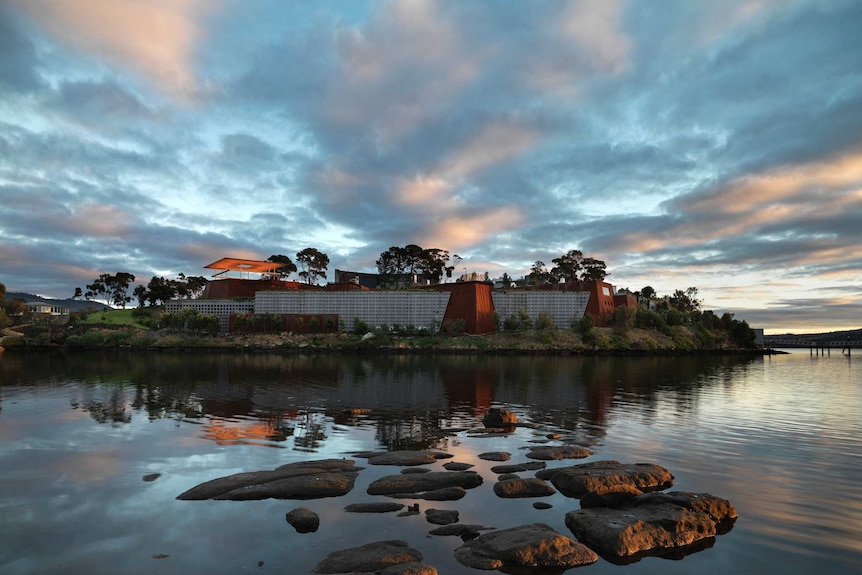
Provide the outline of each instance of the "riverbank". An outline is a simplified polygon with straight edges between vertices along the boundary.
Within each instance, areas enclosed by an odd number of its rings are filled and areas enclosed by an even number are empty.
[[[20,349],[122,349],[256,351],[292,353],[341,353],[444,354],[450,353],[465,354],[634,355],[708,353],[742,353],[765,354],[775,352],[758,348],[741,348],[729,341],[724,332],[676,326],[666,332],[635,328],[623,331],[597,327],[584,335],[573,330],[553,329],[504,332],[476,336],[439,334],[401,335],[375,330],[361,335],[349,333],[291,333],[225,334],[210,336],[176,332],[92,326],[77,326],[60,331],[22,330],[14,336],[6,336],[0,343],[9,351]]]

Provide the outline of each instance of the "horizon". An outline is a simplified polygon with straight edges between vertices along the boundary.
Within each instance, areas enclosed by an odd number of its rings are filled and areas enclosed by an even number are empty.
[[[371,272],[381,251],[412,243],[461,255],[458,271],[523,277],[537,259],[549,263],[573,248],[606,263],[614,289],[653,287],[660,296],[697,286],[704,309],[730,313],[767,333],[820,333],[853,329],[862,316],[862,78],[862,1],[730,0],[721,3],[669,0],[659,5],[620,0],[472,3],[419,0],[293,3],[266,1],[11,0],[0,4],[0,282],[10,290],[65,299],[102,273],[130,272],[144,285],[151,277],[192,275],[220,257],[260,259],[313,247],[330,255],[329,280],[335,268]]]

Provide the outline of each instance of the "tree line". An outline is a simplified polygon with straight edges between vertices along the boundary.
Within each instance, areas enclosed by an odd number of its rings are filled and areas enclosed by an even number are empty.
[[[275,270],[273,275],[278,278],[284,280],[288,279],[291,274],[296,272],[302,281],[308,284],[317,285],[319,278],[325,278],[330,260],[328,255],[311,246],[296,253],[295,257],[296,263],[289,257],[282,254],[272,255],[265,261],[281,264],[281,266]],[[295,264],[299,264],[300,268]]]
[[[138,284],[132,292],[138,303],[138,307],[143,307],[147,303],[151,306],[163,304],[170,300],[180,298],[186,299],[200,297],[207,284],[207,279],[202,276],[186,276],[181,272],[176,279],[168,279],[158,276],[153,276],[147,285]],[[101,298],[106,304],[125,309],[127,304],[131,302],[133,298],[129,294],[129,288],[135,280],[135,275],[127,272],[118,272],[114,274],[101,274],[90,284],[86,284],[86,292],[77,286],[72,299],[78,299],[82,297],[88,301],[97,301]]]

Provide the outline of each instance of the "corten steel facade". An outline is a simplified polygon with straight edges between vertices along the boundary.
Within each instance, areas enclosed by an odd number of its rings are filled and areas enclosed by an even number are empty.
[[[448,322],[456,322],[463,320],[466,333],[475,334],[495,333],[498,329],[494,317],[494,303],[491,296],[491,285],[478,282],[461,282],[463,283],[441,284],[430,289],[451,292],[451,297],[443,319],[443,325],[446,326]]]

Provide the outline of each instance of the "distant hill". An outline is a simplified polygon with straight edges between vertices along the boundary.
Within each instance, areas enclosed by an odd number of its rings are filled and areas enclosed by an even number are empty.
[[[857,341],[862,340],[862,329],[850,330],[810,334],[776,334],[764,336],[765,341],[772,339],[795,339],[818,342],[821,341],[841,341],[846,340]]]
[[[22,292],[7,292],[5,298],[9,301],[16,299],[21,299],[28,303],[35,302],[44,303],[68,307],[72,312],[88,309],[99,311],[108,309],[112,309],[103,303],[85,300],[59,299],[44,298],[36,295]]]

